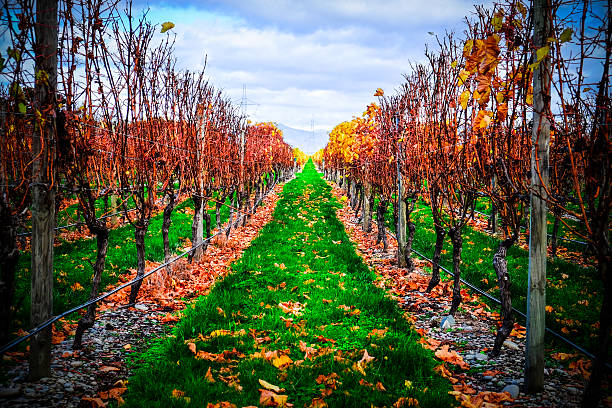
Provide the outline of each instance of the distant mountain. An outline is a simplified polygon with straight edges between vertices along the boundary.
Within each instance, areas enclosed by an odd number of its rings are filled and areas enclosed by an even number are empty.
[[[283,124],[277,123],[277,127],[283,132],[283,137],[286,142],[294,147],[297,147],[307,154],[312,154],[326,146],[328,139],[328,132],[320,130],[313,133],[312,132],[293,128]]]

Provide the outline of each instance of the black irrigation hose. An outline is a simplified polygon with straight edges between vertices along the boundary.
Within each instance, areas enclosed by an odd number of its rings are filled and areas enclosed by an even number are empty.
[[[595,359],[594,355],[575,343],[549,328],[547,326],[545,330],[552,335],[592,359]],[[501,305],[501,301],[493,296],[461,278],[460,277],[460,282],[467,286],[478,293]],[[433,261],[423,254],[416,250],[412,249],[413,252],[433,265]],[[512,306],[512,311],[526,319],[527,319],[527,315],[521,311],[513,307]],[[439,264],[439,268],[454,278],[454,273]],[[389,236],[393,237],[397,242],[397,236],[387,232]],[[609,363],[605,363],[608,369],[612,369],[612,365]]]
[[[140,281],[164,268],[203,245],[208,243],[216,236],[220,234],[225,233],[225,229],[220,228],[217,232],[194,247],[192,247],[150,271],[123,284],[110,291],[80,305],[74,307],[56,316],[52,317],[38,326],[30,330],[27,335],[19,337],[8,343],[0,348],[0,354],[3,354],[17,345],[28,339],[41,331],[45,328],[62,318],[68,315],[98,302],[123,289],[135,283]],[[255,206],[259,205],[264,198],[272,191],[276,184],[275,182],[268,191],[257,202]],[[235,221],[241,220],[248,214],[244,214]]]

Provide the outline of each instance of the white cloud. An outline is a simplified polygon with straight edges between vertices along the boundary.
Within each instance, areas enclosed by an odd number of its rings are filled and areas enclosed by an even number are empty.
[[[281,122],[292,127],[310,130],[310,121],[314,118],[316,128],[330,130],[336,124],[362,112],[368,103],[374,100],[373,93],[378,86],[389,92],[400,85],[411,61],[422,60],[425,42],[433,39],[426,31],[443,32],[450,24],[457,25],[471,7],[463,1],[428,0],[425,8],[422,1],[399,1],[376,5],[371,3],[351,1],[331,1],[293,2],[264,0],[253,2],[236,1],[227,3],[207,2],[202,5],[151,5],[149,17],[153,22],[173,21],[176,25],[176,53],[179,68],[190,69],[201,67],[207,54],[208,60],[207,73],[215,86],[224,90],[238,104],[242,96],[243,84],[247,86],[248,100],[258,103],[247,107],[252,120]]]

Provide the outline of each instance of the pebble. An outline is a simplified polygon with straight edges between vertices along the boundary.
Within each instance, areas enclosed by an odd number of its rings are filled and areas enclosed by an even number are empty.
[[[92,328],[85,333],[84,340],[84,348],[77,353],[78,356],[62,357],[63,352],[72,352],[72,339],[68,339],[53,348],[52,370],[51,377],[45,378],[33,383],[27,381],[28,365],[27,358],[17,361],[15,365],[7,369],[5,379],[0,385],[0,407],[25,408],[59,407],[74,408],[82,407],[81,398],[95,396],[98,391],[109,389],[116,380],[126,379],[125,370],[113,374],[106,373],[100,378],[99,365],[94,362],[102,362],[102,365],[117,363],[124,365],[124,345],[129,343],[135,346],[144,342],[152,336],[159,336],[165,333],[166,327],[159,324],[159,320],[143,319],[143,310],[125,308],[118,311],[102,313]],[[164,316],[164,312],[147,312],[150,314]]]
[[[491,381],[493,378],[493,376],[487,375],[488,376],[484,376],[483,379],[487,381]]]
[[[452,315],[448,315],[441,319],[441,321],[440,328],[444,330],[453,327],[455,324],[455,320],[453,316]]]
[[[516,385],[515,384],[511,384],[506,386],[505,386],[502,391],[503,392],[507,392],[515,399],[517,398],[520,392],[520,388]]]
[[[488,356],[484,354],[480,353],[474,355],[476,360],[483,361],[488,360]]]
[[[503,346],[511,350],[519,350],[519,348],[517,344],[509,340],[505,340],[503,344]]]

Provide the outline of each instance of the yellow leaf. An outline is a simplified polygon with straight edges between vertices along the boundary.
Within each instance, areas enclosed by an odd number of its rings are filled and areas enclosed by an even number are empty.
[[[501,30],[503,21],[503,16],[497,16],[492,19],[492,24],[494,28],[495,31],[497,32]]]
[[[457,66],[457,62],[456,60],[451,62],[451,66],[452,68],[456,68]]]
[[[380,88],[377,88],[376,92],[375,92],[374,96],[382,96],[384,95],[384,91]]]
[[[230,330],[220,329],[216,330],[215,329],[212,333],[211,331],[210,337],[213,338],[221,336],[229,336],[233,333]]]
[[[466,81],[470,74],[469,71],[465,70],[463,70],[459,73],[458,80],[458,85],[463,85]]]
[[[269,383],[267,381],[260,379],[259,378],[259,382],[264,388],[278,393],[279,392],[283,392],[280,390],[284,390],[279,387]]]
[[[540,61],[548,55],[550,50],[548,45],[547,45],[540,48],[536,51],[537,60],[538,62]]]
[[[463,110],[467,109],[467,107],[470,95],[470,91],[469,90],[465,90],[460,96],[459,100],[462,108]]]
[[[464,46],[463,52],[464,56],[468,56],[471,52],[473,47],[474,41],[470,39],[471,40],[467,40]]]
[[[497,92],[496,94],[496,98],[497,102],[501,104],[504,100],[504,96],[503,92]]]
[[[165,22],[162,24],[161,33],[164,33],[169,30],[175,27],[175,24],[171,22]]]
[[[279,357],[275,358],[272,362],[273,365],[279,369],[292,363],[293,361],[286,355],[282,355]]]

